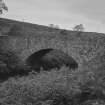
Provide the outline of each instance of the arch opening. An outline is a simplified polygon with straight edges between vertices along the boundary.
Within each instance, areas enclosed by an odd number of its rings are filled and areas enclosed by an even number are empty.
[[[41,68],[43,68],[43,70],[49,71],[54,68],[58,68],[59,69],[64,65],[70,68],[70,69],[74,69],[78,68],[78,64],[72,57],[60,50],[56,49],[52,49],[48,48],[50,49],[43,49],[34,53],[27,58],[26,60],[26,64],[29,66],[31,66],[29,67],[37,72],[40,72]]]

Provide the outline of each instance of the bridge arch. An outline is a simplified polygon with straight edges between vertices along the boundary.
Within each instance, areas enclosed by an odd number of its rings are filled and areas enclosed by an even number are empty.
[[[45,69],[43,70],[47,70],[47,71],[52,69],[53,68],[58,68],[58,69],[62,66],[64,65],[69,67],[70,69],[74,69],[78,68],[78,64],[74,59],[73,57],[72,57],[60,50],[58,49],[49,48],[45,49],[42,49],[38,51],[31,54],[26,60],[26,64],[36,71],[39,72],[40,72],[41,68]]]

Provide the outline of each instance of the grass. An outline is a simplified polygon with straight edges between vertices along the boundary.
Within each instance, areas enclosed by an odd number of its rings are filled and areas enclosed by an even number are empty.
[[[30,73],[29,76],[19,77],[15,78],[11,78],[8,80],[0,84],[0,103],[4,105],[39,105],[40,102],[40,105],[52,105],[53,102],[53,105],[60,105],[61,102],[64,105],[65,105],[66,102],[69,105],[74,105],[83,104],[83,103],[88,101],[88,100],[92,101],[97,99],[105,101],[105,93],[104,95],[105,89],[104,78],[105,72],[100,71],[100,73],[98,73],[95,71],[85,71],[87,70],[81,71],[82,70],[71,71],[67,68],[65,67],[63,67],[59,70],[53,70],[49,72],[42,71],[40,74],[36,74]],[[88,97],[86,93],[85,94],[85,95],[86,96],[82,96],[83,92],[86,92],[88,91],[89,93]],[[88,99],[81,100],[85,97]],[[95,99],[91,99],[94,95]],[[67,101],[62,101],[62,100],[66,100]]]

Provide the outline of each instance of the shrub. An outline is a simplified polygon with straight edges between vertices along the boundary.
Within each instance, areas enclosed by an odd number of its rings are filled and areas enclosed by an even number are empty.
[[[17,56],[12,52],[2,52],[4,53],[0,53],[0,80],[4,80],[3,81],[8,79],[9,77],[20,76],[18,75],[22,76],[28,74],[28,70],[25,69],[27,68],[22,67],[24,66],[19,65],[20,60],[19,60],[18,56]]]
[[[91,104],[96,102],[99,103],[105,103],[105,98],[104,87],[101,87],[102,82],[99,82],[99,76],[97,79],[98,74],[95,75],[97,75],[94,79],[90,78],[89,79],[90,74],[89,71],[74,71],[72,72],[67,69],[68,68],[63,68],[63,70],[57,70],[59,71],[53,70],[53,71],[40,74],[36,75],[32,78],[28,77],[22,77],[17,79],[11,79],[3,83],[2,84],[0,87],[0,103],[6,105],[12,104],[10,105],[28,105],[26,104],[33,105],[88,105],[89,103]],[[69,80],[68,82],[67,76],[68,76]],[[69,86],[68,88],[66,87]]]

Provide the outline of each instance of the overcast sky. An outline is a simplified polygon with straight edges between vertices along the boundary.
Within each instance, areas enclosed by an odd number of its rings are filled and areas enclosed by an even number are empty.
[[[83,24],[85,28],[85,31],[100,32],[105,33],[105,0],[5,0],[6,5],[7,5],[9,10],[6,14],[6,11],[2,17],[4,17],[18,20],[23,21],[23,20],[29,22],[37,24],[47,25],[50,24],[56,24],[60,26],[62,28],[73,29],[71,28],[78,24]]]

